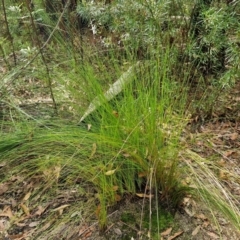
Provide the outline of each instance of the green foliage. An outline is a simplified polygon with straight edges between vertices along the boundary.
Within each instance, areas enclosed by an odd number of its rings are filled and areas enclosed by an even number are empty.
[[[125,48],[129,48],[147,46],[151,47],[158,42],[163,40],[160,37],[162,33],[162,26],[166,19],[169,2],[167,1],[164,2],[160,1],[130,1],[126,0],[124,1],[118,1],[110,5],[105,5],[101,3],[87,3],[79,5],[77,11],[82,17],[90,22],[92,27],[96,28],[96,33],[104,32],[106,27],[117,37],[119,43],[124,44]],[[112,44],[116,44],[113,41]]]
[[[235,5],[229,4],[222,2],[220,3],[216,1],[210,1],[210,3],[204,5],[200,3],[200,2],[196,4],[196,8],[192,13],[198,16],[192,18],[192,24],[194,30],[192,48],[190,52],[190,56],[195,60],[204,73],[209,72],[221,77],[221,73],[223,77],[219,82],[224,85],[232,84],[230,80],[227,76],[236,71],[232,69],[238,68],[237,64],[236,64],[240,54],[231,54],[231,61],[228,54],[231,52],[235,52],[237,46],[236,43],[236,39],[233,34],[239,27],[238,10]],[[227,69],[230,67],[230,70]]]
[[[186,194],[200,192],[203,198],[213,201],[215,196],[201,188],[201,183],[196,191],[182,184],[183,170],[180,166],[179,153],[182,148],[179,140],[187,122],[186,112],[190,82],[194,76],[202,89],[206,88],[200,80],[207,78],[209,84],[218,86],[205,94],[212,97],[220,89],[234,82],[239,73],[239,23],[238,19],[239,9],[235,5],[219,4],[214,1],[207,7],[202,8],[198,17],[203,21],[194,23],[193,29],[200,27],[199,33],[196,37],[192,32],[190,18],[193,5],[193,1],[135,1],[125,0],[106,5],[100,2],[82,1],[76,10],[82,20],[87,21],[90,34],[82,35],[82,31],[76,32],[71,24],[69,11],[63,12],[61,24],[55,27],[59,20],[54,18],[41,6],[41,1],[37,1],[31,12],[37,26],[44,25],[44,35],[39,28],[36,34],[41,41],[39,46],[31,37],[33,32],[29,14],[24,6],[8,6],[7,13],[11,33],[18,51],[17,56],[21,59],[23,67],[15,68],[3,77],[2,86],[10,96],[19,97],[11,90],[26,82],[24,76],[32,76],[46,87],[46,79],[50,79],[48,86],[53,102],[55,97],[59,107],[58,116],[61,120],[52,118],[48,121],[26,113],[3,94],[8,107],[17,111],[19,115],[1,119],[0,162],[8,164],[0,169],[1,181],[5,181],[14,175],[20,174],[25,180],[39,176],[44,186],[39,190],[43,193],[49,190],[53,192],[62,187],[75,186],[77,179],[84,185],[89,185],[94,195],[94,202],[100,227],[104,228],[107,223],[107,210],[126,194],[134,195],[138,192],[155,196],[156,200],[171,210],[176,208]],[[132,71],[127,82],[118,94],[108,101],[105,94],[109,88],[132,67]],[[76,123],[97,95],[100,103],[78,127]],[[4,38],[1,42],[1,48],[8,63],[11,52],[8,41]],[[152,225],[157,225],[158,230],[163,229],[159,225],[163,221],[163,228],[173,219],[164,220],[153,214]],[[218,53],[224,53],[224,63],[228,68],[218,74],[219,66],[222,67]],[[228,207],[224,209],[224,199],[220,205],[220,209],[229,216],[238,220]],[[202,108],[212,107],[213,99],[207,102],[202,97]],[[212,70],[213,77],[203,69],[202,65]],[[18,77],[24,80],[17,84],[13,84]],[[55,9],[59,17],[62,9]],[[40,52],[42,56],[41,61],[37,57]],[[46,97],[46,88],[41,94]],[[53,36],[48,34],[55,28]],[[48,42],[42,41],[47,37]],[[144,226],[150,228],[150,224]]]

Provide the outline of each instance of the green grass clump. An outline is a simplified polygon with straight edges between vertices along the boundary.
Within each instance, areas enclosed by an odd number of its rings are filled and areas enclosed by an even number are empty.
[[[134,194],[138,192],[154,191],[159,201],[168,204],[170,208],[176,208],[187,190],[181,183],[181,173],[178,168],[179,137],[184,126],[185,82],[178,82],[172,78],[169,68],[173,61],[173,56],[169,48],[161,52],[161,59],[141,62],[138,69],[133,69],[125,86],[121,89],[120,94],[109,101],[105,100],[106,83],[97,79],[96,70],[87,65],[83,70],[86,74],[88,83],[83,83],[81,87],[83,92],[85,85],[87,93],[90,86],[93,91],[88,97],[99,96],[100,102],[99,106],[78,126],[62,124],[56,122],[46,126],[37,124],[32,127],[25,125],[18,128],[18,134],[11,134],[3,133],[4,141],[0,141],[1,161],[7,161],[12,175],[20,173],[25,177],[42,176],[42,180],[45,186],[43,190],[53,187],[66,186],[74,183],[75,179],[80,177],[82,181],[91,183],[101,206],[97,214],[102,229],[107,223],[107,208],[115,203],[118,194],[122,197],[126,193]],[[181,102],[176,95],[176,91],[182,91]],[[77,87],[71,88],[73,92],[72,96],[76,96]],[[10,174],[5,175],[6,180]],[[121,72],[118,68],[115,72]]]
[[[146,4],[130,1],[129,9],[121,3],[109,6],[109,19],[101,18],[106,13],[108,5],[102,6],[103,12],[95,12],[96,6],[90,6],[88,14],[86,2],[76,10],[89,21],[88,33],[81,30],[80,37],[66,17],[70,11],[65,8],[56,9],[56,16],[60,17],[54,21],[44,9],[38,12],[43,22],[41,40],[49,39],[41,44],[34,43],[31,34],[23,38],[28,42],[22,45],[14,39],[23,37],[12,29],[8,39],[13,38],[18,51],[22,53],[21,62],[5,74],[1,86],[3,98],[11,113],[6,119],[1,113],[0,152],[0,182],[6,182],[14,176],[20,177],[25,182],[36,179],[41,183],[34,194],[36,196],[40,193],[50,198],[57,195],[59,189],[77,188],[80,193],[87,196],[91,191],[91,214],[98,218],[100,228],[104,229],[107,225],[108,209],[127,195],[140,195],[149,205],[148,211],[157,210],[150,216],[142,219],[144,228],[148,228],[157,235],[172,220],[170,215],[163,219],[158,204],[171,211],[177,208],[183,197],[190,193],[203,199],[210,207],[215,206],[232,220],[237,227],[239,223],[239,212],[231,201],[227,202],[225,198],[215,201],[222,192],[228,194],[217,187],[219,182],[211,174],[208,168],[196,172],[191,164],[182,169],[183,162],[178,153],[184,148],[179,141],[187,123],[186,114],[190,81],[196,81],[200,89],[205,88],[200,81],[203,77],[200,69],[195,68],[191,61],[199,57],[198,46],[188,37],[191,24],[183,15],[190,12],[193,7],[187,3],[178,14],[178,6],[152,1]],[[58,117],[44,120],[26,113],[11,100],[13,89],[22,84],[15,79],[22,78],[25,84],[25,75],[34,78],[30,81],[45,87],[41,97],[50,96]],[[218,90],[213,95],[211,87],[195,107],[211,111],[213,98]],[[182,183],[183,175],[193,173],[197,188],[193,190]],[[11,63],[6,56],[15,50],[9,50],[9,45],[2,44],[2,52],[6,52],[4,59],[7,66]],[[95,27],[106,33],[106,37],[92,31]],[[19,119],[12,115],[12,108],[19,112]],[[33,20],[32,25],[26,24],[26,33],[35,25]],[[100,45],[109,38],[110,46]],[[20,17],[14,17],[14,26],[18,23]],[[37,1],[35,8],[45,8]],[[113,16],[119,15],[112,23],[108,22]],[[37,40],[39,30],[34,29]],[[204,179],[211,179],[206,186]],[[176,17],[170,11],[177,12]],[[188,154],[195,159],[196,155]],[[23,12],[31,14],[27,9]],[[232,59],[238,59],[238,54]],[[13,25],[10,17],[9,24]],[[205,99],[210,99],[207,104]],[[21,15],[20,7],[18,14]]]

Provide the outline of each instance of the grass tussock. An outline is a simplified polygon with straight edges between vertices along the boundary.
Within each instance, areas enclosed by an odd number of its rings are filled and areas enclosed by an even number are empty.
[[[108,101],[104,99],[103,85],[92,78],[87,80],[91,82],[91,89],[95,90],[93,96],[99,96],[99,106],[77,126],[70,125],[66,126],[54,124],[38,126],[33,123],[33,127],[29,125],[15,126],[19,134],[2,133],[5,137],[1,144],[1,161],[8,161],[8,166],[11,170],[11,176],[19,173],[28,179],[37,176],[41,176],[45,191],[53,186],[63,186],[67,187],[80,177],[83,182],[90,182],[97,193],[101,208],[99,214],[99,220],[102,227],[106,225],[107,207],[115,203],[118,195],[122,198],[125,193],[150,192],[155,188],[161,193],[158,197],[162,204],[167,204],[170,209],[176,208],[187,191],[186,187],[180,184],[181,173],[177,169],[178,163],[177,156],[179,149],[179,137],[184,124],[184,96],[181,103],[175,97],[177,87],[184,94],[185,82],[181,83],[172,80],[168,71],[169,59],[169,52],[166,52],[165,61],[160,64],[159,60],[146,64],[141,64],[141,69],[130,75],[119,96]],[[6,179],[10,176],[4,173]]]
[[[101,230],[107,226],[108,210],[129,195],[143,197],[144,201],[149,203],[149,213],[153,208],[163,207],[172,212],[178,208],[185,196],[191,196],[204,202],[214,215],[213,209],[220,211],[239,229],[239,210],[236,205],[236,200],[219,181],[215,174],[218,170],[216,166],[208,166],[207,160],[188,150],[182,143],[185,128],[189,121],[188,114],[194,107],[211,112],[215,98],[219,97],[219,89],[228,84],[230,71],[222,75],[213,71],[219,67],[219,55],[226,49],[233,53],[234,58],[230,58],[231,71],[235,74],[237,68],[232,59],[237,59],[238,55],[232,47],[215,38],[211,33],[218,32],[232,40],[227,31],[217,24],[214,32],[214,24],[207,26],[212,22],[207,18],[212,11],[202,14],[190,11],[205,11],[210,8],[207,4],[193,8],[192,3],[180,8],[180,15],[190,15],[187,17],[171,15],[175,12],[174,3],[157,3],[148,0],[145,4],[130,1],[129,9],[118,3],[107,6],[99,2],[101,11],[95,11],[97,7],[86,3],[79,5],[77,11],[86,23],[87,27],[79,29],[67,18],[68,10],[67,4],[61,10],[53,8],[51,14],[42,10],[41,20],[46,23],[36,30],[34,21],[26,24],[35,37],[40,36],[36,45],[36,39],[29,40],[30,34],[26,34],[28,43],[35,47],[22,46],[15,39],[19,34],[10,28],[7,32],[9,39],[14,39],[6,45],[1,43],[5,64],[8,68],[1,83],[1,107],[0,122],[1,126],[0,139],[0,183],[4,184],[10,181],[13,188],[22,182],[39,182],[31,192],[33,197],[54,198],[61,189],[74,189],[89,205],[90,217],[97,217]],[[8,8],[9,24],[17,23],[13,16],[13,10],[21,14],[21,8]],[[11,68],[11,60],[7,57],[11,52],[21,60]],[[74,204],[68,214],[61,219],[68,222],[78,205]],[[45,106],[32,112],[32,108],[39,103],[39,97]],[[191,175],[192,185],[183,183],[186,175]],[[115,13],[120,17],[114,22],[109,21]],[[37,1],[35,7],[46,7]],[[33,18],[31,11],[22,8]],[[148,226],[151,231],[151,213]],[[165,22],[167,10],[170,18]],[[194,23],[194,15],[200,24]],[[147,20],[142,21],[141,12]],[[20,49],[15,50],[14,45]]]

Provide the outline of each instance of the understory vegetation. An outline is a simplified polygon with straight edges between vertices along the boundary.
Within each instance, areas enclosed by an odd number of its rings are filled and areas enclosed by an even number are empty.
[[[200,131],[201,125],[217,116],[215,110],[220,97],[239,81],[240,46],[240,4],[239,0],[227,1],[208,0],[190,1],[175,0],[167,1],[141,0],[90,1],[2,0],[1,4],[0,71],[0,196],[9,200],[0,204],[0,216],[10,219],[11,224],[2,231],[4,236],[13,232],[17,235],[17,227],[28,218],[45,216],[41,228],[32,232],[30,239],[54,239],[54,226],[69,223],[72,227],[83,223],[97,221],[101,232],[108,230],[108,218],[119,206],[138,199],[143,200],[139,228],[143,239],[160,239],[161,232],[171,225],[175,212],[185,208],[186,201],[201,204],[211,215],[221,235],[221,228],[215,216],[219,213],[240,232],[239,199],[230,192],[219,177],[222,168],[212,159],[200,155],[188,147],[194,140],[193,133]],[[135,212],[122,215],[122,221],[130,221]],[[76,238],[62,235],[64,239],[80,239]],[[8,214],[21,209],[18,215]],[[53,211],[45,210],[52,204]],[[240,176],[233,175],[237,183]],[[237,117],[230,120],[237,122]]]

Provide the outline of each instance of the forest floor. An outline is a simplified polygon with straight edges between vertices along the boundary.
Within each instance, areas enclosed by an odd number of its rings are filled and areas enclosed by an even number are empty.
[[[0,184],[0,239],[7,240],[13,239],[17,240],[38,239],[44,240],[53,239],[79,240],[108,239],[149,239],[147,228],[144,226],[142,217],[143,207],[147,205],[149,200],[131,196],[127,196],[114,207],[109,209],[107,228],[103,231],[99,231],[98,223],[96,217],[87,217],[88,205],[88,199],[78,194],[72,189],[59,189],[54,198],[50,198],[46,195],[44,205],[38,203],[39,198],[43,199],[45,196],[35,196],[34,201],[28,202],[33,188],[38,188],[41,184],[41,178],[30,179],[29,182],[22,182],[20,174],[19,176],[14,176],[7,182]],[[235,204],[240,208],[240,90],[240,82],[238,82],[234,88],[220,96],[210,119],[205,121],[199,122],[198,115],[186,130],[185,148],[198,153],[202,157],[215,160],[214,161],[227,171],[219,171],[219,178],[236,200]],[[160,231],[161,239],[178,239],[182,240],[186,239],[213,239],[238,240],[240,235],[223,216],[219,213],[214,214],[219,225],[217,227],[210,213],[199,203],[190,198],[185,198],[183,208],[176,212],[165,229]],[[63,221],[70,205],[76,210],[71,213],[71,219],[67,221]],[[80,202],[81,209],[78,208]],[[51,218],[46,217],[51,214]],[[0,168],[4,167],[3,163]]]

